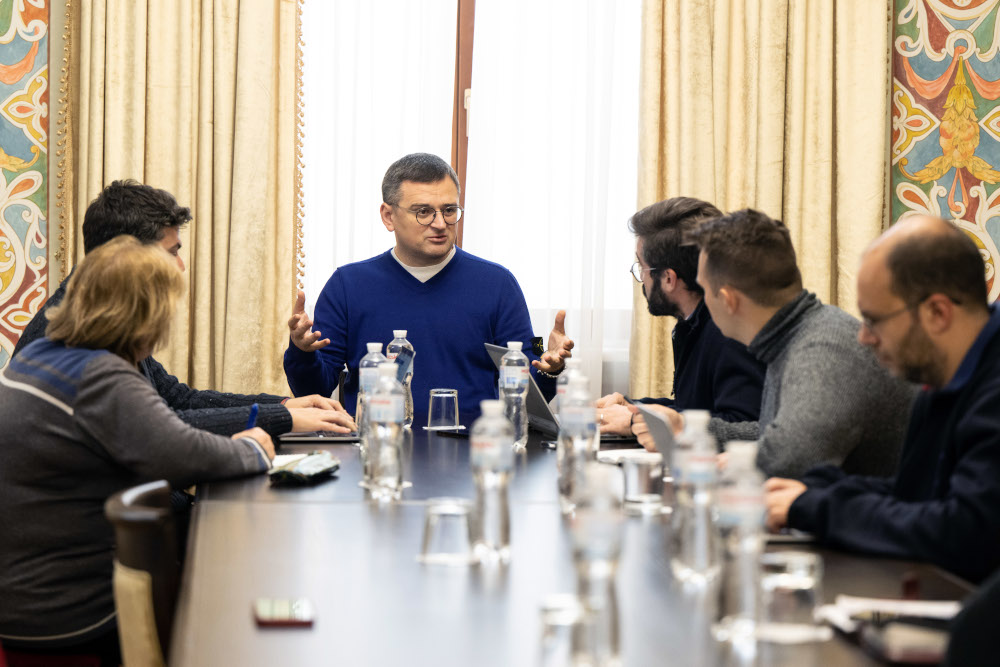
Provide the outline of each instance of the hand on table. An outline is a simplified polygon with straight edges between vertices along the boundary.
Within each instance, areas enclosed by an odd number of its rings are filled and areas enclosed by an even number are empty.
[[[767,512],[766,525],[768,530],[775,532],[787,526],[788,514],[791,504],[808,488],[804,484],[796,480],[781,478],[770,478],[765,483],[765,504]]]
[[[640,445],[650,451],[656,451],[655,443],[641,412],[633,404],[627,408],[635,414],[632,423],[632,434],[635,435]],[[675,433],[680,433],[683,429],[683,416],[672,408],[651,403],[643,406],[660,415],[668,422]]]
[[[574,342],[566,335],[564,327],[565,323],[565,310],[559,310],[556,315],[554,326],[549,335],[547,348],[539,360],[531,361],[534,367],[546,373],[558,373],[563,369],[566,358],[570,358]]]
[[[330,431],[338,433],[349,433],[358,429],[351,415],[342,410],[333,410],[310,407],[288,409],[293,419],[292,432]]]
[[[330,342],[329,338],[320,339],[321,332],[311,330],[313,322],[305,312],[305,296],[303,290],[298,290],[292,316],[288,321],[291,342],[299,349],[305,352],[313,352],[327,346]]]
[[[238,440],[245,437],[249,437],[257,442],[268,456],[268,460],[271,461],[275,458],[275,449],[270,435],[260,427],[255,427],[250,429],[242,431],[231,436],[231,439]]]
[[[316,394],[305,396],[286,399],[284,403],[285,407],[289,409],[298,408],[306,408],[310,407],[328,410],[344,411],[343,406],[336,400]]]
[[[624,435],[629,435],[632,421],[633,413],[627,405],[617,404],[613,404],[604,407],[598,406],[598,425],[601,433]]]
[[[615,392],[597,399],[595,403],[595,407],[600,408],[616,405],[627,406],[629,404],[621,393]]]

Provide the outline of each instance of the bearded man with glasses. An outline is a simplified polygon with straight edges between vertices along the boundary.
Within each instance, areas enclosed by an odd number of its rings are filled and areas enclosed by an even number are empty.
[[[891,479],[850,475],[829,465],[811,469],[798,479],[773,478],[766,481],[769,528],[789,527],[811,532],[826,545],[895,558],[929,561],[977,584],[1000,567],[1000,309],[989,303],[982,255],[973,240],[957,226],[937,218],[915,216],[895,224],[866,250],[858,274],[858,306],[863,318],[856,340],[873,351],[879,362],[897,376],[923,385],[912,409],[898,470]],[[995,664],[995,650],[990,661],[954,661],[953,665]],[[996,608],[991,611],[989,628],[995,625]]]
[[[675,197],[648,206],[634,214],[629,222],[629,228],[636,236],[636,261],[632,266],[632,277],[641,284],[650,314],[658,317],[671,316],[678,320],[671,334],[674,368],[673,396],[641,398],[640,402],[680,411],[691,409],[708,410],[714,418],[729,422],[757,421],[760,409],[765,367],[747,351],[746,345],[723,336],[704,304],[704,291],[697,282],[698,248],[686,242],[685,236],[704,220],[723,215],[716,207],[705,201],[689,197]],[[644,422],[627,407],[628,399],[616,392],[598,399],[601,433],[627,434],[632,430],[643,445],[649,448],[654,446]],[[664,415],[670,417],[670,411],[663,409]]]
[[[426,398],[433,387],[457,388],[463,423],[477,417],[479,401],[496,397],[497,371],[483,343],[505,346],[508,341],[522,341],[540,388],[548,399],[555,395],[555,379],[574,345],[564,331],[565,312],[560,311],[548,339],[548,349],[539,356],[532,351],[533,336],[525,298],[514,276],[506,268],[467,253],[456,246],[457,225],[464,211],[459,204],[460,186],[456,172],[441,157],[419,153],[405,156],[389,167],[382,182],[381,223],[395,236],[395,247],[373,258],[338,268],[317,299],[314,321],[304,311],[304,294],[300,291],[289,325],[291,341],[284,358],[286,377],[294,395],[317,393],[328,396],[336,389],[343,364],[349,369],[344,386],[345,409],[355,411],[358,387],[358,365],[369,341],[391,341],[393,330],[404,329],[417,354],[413,378],[414,424],[426,418]]]

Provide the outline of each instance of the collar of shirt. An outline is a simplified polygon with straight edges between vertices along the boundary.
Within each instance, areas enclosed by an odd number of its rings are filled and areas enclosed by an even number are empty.
[[[969,382],[978,366],[983,353],[986,347],[1000,331],[1000,309],[994,304],[989,305],[990,317],[987,323],[983,328],[966,354],[954,376],[951,380],[941,391],[948,392],[956,392],[960,390]]]
[[[454,245],[445,259],[438,264],[424,267],[412,267],[407,265],[400,260],[395,252],[394,248],[390,251],[392,256],[395,261],[415,278],[421,282],[425,283],[436,275],[449,263],[456,253],[456,248]]]

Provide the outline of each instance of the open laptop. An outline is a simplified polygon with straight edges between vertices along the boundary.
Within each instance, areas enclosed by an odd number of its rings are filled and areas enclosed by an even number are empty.
[[[558,419],[549,406],[533,377],[529,373],[529,387],[527,399],[527,410],[529,421],[529,427],[547,436],[556,437],[559,431]],[[506,347],[485,343],[485,346],[497,368],[500,368],[502,357],[509,351]],[[633,435],[601,434],[601,442],[628,443],[636,442]]]

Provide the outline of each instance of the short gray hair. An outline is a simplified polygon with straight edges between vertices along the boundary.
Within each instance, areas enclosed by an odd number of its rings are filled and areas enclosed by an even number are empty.
[[[401,184],[405,181],[410,181],[420,183],[435,183],[446,177],[451,177],[460,195],[461,189],[457,174],[451,166],[441,158],[435,155],[426,153],[414,153],[405,156],[390,165],[382,181],[382,197],[385,204],[394,205],[399,204]]]

